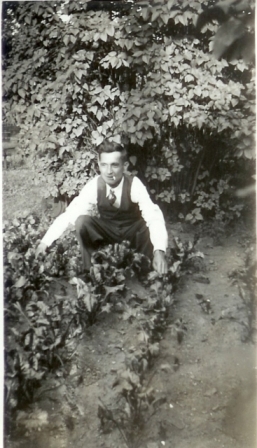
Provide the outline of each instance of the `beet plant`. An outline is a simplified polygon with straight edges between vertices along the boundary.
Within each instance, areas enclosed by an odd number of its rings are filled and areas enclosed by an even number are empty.
[[[176,238],[176,249],[171,250],[168,256],[169,265],[168,274],[160,278],[156,272],[149,272],[151,262],[146,257],[135,252],[126,241],[120,244],[106,246],[101,248],[93,254],[91,272],[85,276],[81,274],[80,255],[78,245],[72,232],[66,235],[48,251],[44,259],[35,259],[35,247],[45,231],[46,220],[41,223],[35,215],[18,218],[4,225],[4,253],[5,337],[5,393],[7,416],[29,403],[33,402],[35,392],[50,375],[63,376],[71,358],[76,352],[76,346],[86,327],[96,322],[100,313],[123,310],[123,318],[128,320],[137,319],[139,315],[144,316],[140,323],[141,331],[138,337],[139,347],[126,355],[126,366],[117,379],[115,390],[124,403],[118,416],[109,409],[112,421],[116,423],[130,446],[134,446],[135,439],[132,435],[132,429],[139,432],[157,408],[152,405],[155,401],[155,391],[145,387],[144,382],[147,371],[152,368],[159,353],[159,343],[167,326],[171,320],[170,312],[174,299],[174,294],[184,266],[194,257],[203,257],[195,248],[195,243],[182,243]],[[147,297],[142,301],[136,301],[137,296],[131,291],[131,300],[135,302],[135,307],[125,300],[126,289],[126,279],[134,276],[141,278],[147,286]],[[63,276],[77,289],[72,292],[72,300],[66,292],[56,294],[52,281],[58,282]],[[181,325],[176,330],[181,333],[186,329]]]
[[[100,420],[100,428],[104,433],[115,427],[119,430],[123,440],[128,448],[136,448],[140,446],[142,442],[142,436],[141,432],[145,425],[158,410],[162,404],[166,403],[166,397],[162,396],[156,396],[156,391],[151,387],[142,383],[140,376],[131,370],[127,369],[122,371],[113,385],[119,397],[117,406],[114,410],[110,410],[99,398],[98,413],[98,417]]]
[[[77,276],[81,273],[80,255],[78,245],[72,232],[66,235],[48,251],[44,258],[35,259],[35,247],[44,233],[46,222],[41,223],[35,215],[18,218],[4,225],[4,291],[5,305],[4,309],[5,321],[5,364],[6,370],[5,383],[7,414],[33,401],[35,391],[50,374],[63,375],[71,353],[75,352],[76,341],[82,334],[85,327],[92,325],[97,319],[99,313],[110,312],[117,301],[121,302],[125,289],[125,275],[131,275],[133,270],[139,270],[142,263],[148,266],[149,262],[143,255],[135,253],[126,241],[120,245],[105,247],[94,253],[90,275],[86,282]],[[72,299],[65,294],[55,294],[52,281],[65,276],[77,290]]]
[[[151,378],[147,382],[147,375],[158,359],[160,348],[160,341],[169,324],[176,335],[178,343],[181,344],[187,331],[186,323],[181,319],[176,319],[173,323],[171,312],[175,299],[174,295],[184,268],[194,259],[203,258],[203,254],[195,249],[197,238],[195,238],[193,243],[189,242],[183,243],[176,237],[176,246],[169,255],[169,266],[167,275],[161,277],[155,272],[149,272],[144,282],[147,287],[147,296],[141,301],[136,300],[137,296],[132,293],[130,299],[136,303],[136,309],[131,304],[127,304],[124,311],[124,318],[130,322],[137,318],[141,329],[138,335],[138,346],[129,348],[125,355],[124,367],[119,371],[113,385],[116,395],[112,407],[108,406],[99,398],[98,416],[100,420],[100,427],[103,432],[117,428],[128,448],[138,448],[142,442],[142,431],[151,418],[166,401],[166,397],[160,396],[150,385]],[[179,359],[175,357],[173,369],[177,369],[179,365]]]

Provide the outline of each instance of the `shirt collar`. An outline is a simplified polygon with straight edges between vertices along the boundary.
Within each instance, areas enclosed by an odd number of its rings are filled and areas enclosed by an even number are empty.
[[[110,190],[111,190],[117,193],[122,190],[123,185],[124,181],[124,175],[120,182],[115,188],[110,186],[111,185],[106,184],[106,198],[109,194]]]

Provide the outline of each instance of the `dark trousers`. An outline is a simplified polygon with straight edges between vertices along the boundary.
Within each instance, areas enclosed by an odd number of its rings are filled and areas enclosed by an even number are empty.
[[[87,215],[82,215],[77,218],[75,225],[76,233],[80,245],[82,256],[83,265],[86,270],[90,269],[92,252],[98,248],[102,244],[107,244],[120,243],[126,240],[130,242],[132,247],[136,249],[136,251],[145,255],[150,258],[152,258],[153,252],[153,247],[151,241],[150,242],[149,230],[142,218],[131,225],[125,226],[120,223],[110,221],[106,221],[100,218],[94,217]]]

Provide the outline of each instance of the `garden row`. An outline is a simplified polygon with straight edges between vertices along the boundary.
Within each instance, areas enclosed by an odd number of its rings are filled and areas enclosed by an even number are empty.
[[[150,272],[150,262],[146,257],[133,251],[127,242],[118,245],[105,247],[94,254],[90,276],[86,280],[80,275],[79,248],[73,233],[67,235],[49,251],[44,260],[35,258],[35,248],[44,233],[45,223],[40,222],[36,216],[32,215],[4,223],[4,252],[5,336],[5,389],[6,409],[8,415],[32,402],[35,392],[50,375],[62,376],[66,365],[76,353],[76,347],[86,328],[96,322],[99,313],[115,312],[116,304],[123,304],[123,319],[133,320],[137,313],[136,307],[140,306],[142,314],[148,315],[142,328],[140,350],[131,361],[132,377],[136,384],[130,386],[127,398],[131,408],[129,412],[137,419],[130,391],[136,388],[138,393],[144,372],[158,353],[158,343],[161,333],[165,330],[170,308],[173,302],[173,294],[184,263],[192,257],[202,255],[194,252],[194,245],[190,243],[184,245],[177,239],[177,247],[169,257],[169,273],[163,280],[154,272]],[[126,299],[126,278],[137,275],[149,288],[149,295],[143,303],[138,302],[134,293],[134,304],[130,305]],[[56,291],[55,284],[65,278],[73,285],[73,297],[69,296],[65,290],[60,295],[60,288]]]

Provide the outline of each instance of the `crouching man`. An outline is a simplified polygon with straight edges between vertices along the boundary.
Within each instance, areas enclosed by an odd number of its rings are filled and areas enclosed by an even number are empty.
[[[81,249],[83,264],[86,272],[90,269],[92,252],[97,249],[100,244],[107,244],[120,243],[127,239],[135,250],[152,259],[153,268],[161,275],[167,273],[167,264],[165,256],[168,240],[164,219],[160,208],[152,202],[145,187],[137,177],[126,174],[128,164],[126,151],[122,146],[108,142],[103,142],[98,148],[98,162],[100,174],[87,183],[76,198],[71,202],[64,213],[57,217],[46,233],[36,250],[36,258],[40,253],[44,254],[46,250],[54,241],[60,237],[70,224],[75,225],[77,238]],[[97,205],[100,217],[90,216]]]

